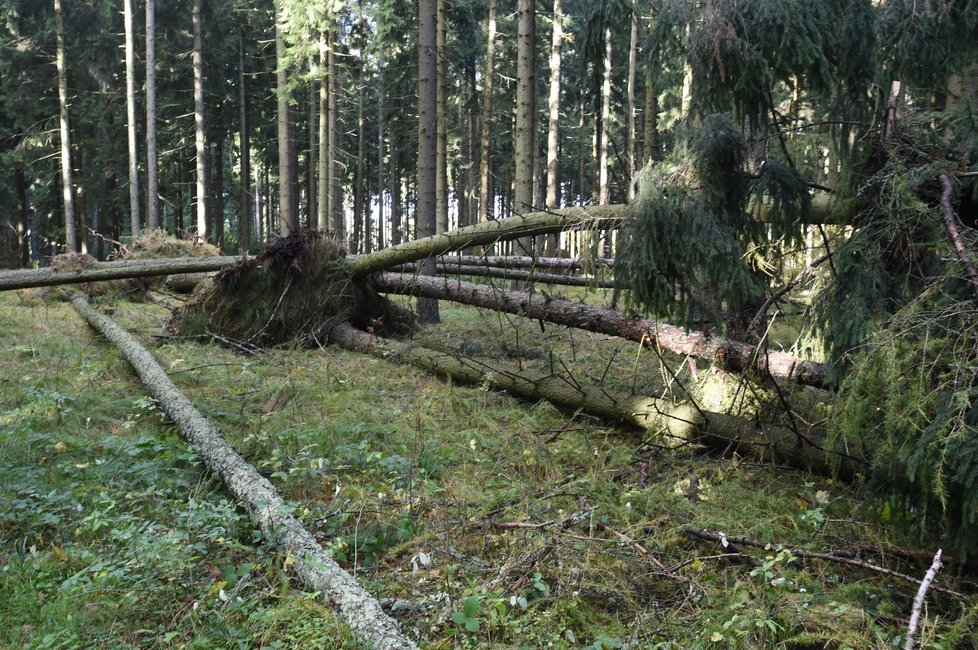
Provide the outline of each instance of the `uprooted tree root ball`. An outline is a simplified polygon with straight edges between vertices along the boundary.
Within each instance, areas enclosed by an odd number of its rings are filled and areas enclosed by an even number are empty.
[[[213,280],[202,285],[188,303],[175,312],[167,329],[181,335],[197,335],[210,333],[259,347],[295,342],[308,345],[324,343],[330,328],[346,320],[361,329],[387,335],[404,334],[413,327],[413,315],[377,293],[369,278],[352,278],[344,252],[337,239],[324,231],[306,230],[272,242],[256,257],[240,262],[216,275]]]

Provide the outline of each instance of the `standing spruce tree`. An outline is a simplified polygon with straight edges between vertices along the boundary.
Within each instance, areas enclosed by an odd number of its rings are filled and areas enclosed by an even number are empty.
[[[437,87],[437,0],[419,0],[419,49],[418,96],[419,106],[418,129],[418,160],[416,217],[418,238],[436,234],[436,209]],[[430,298],[419,298],[417,306],[419,323],[435,323],[439,321],[438,301]],[[435,258],[430,258],[423,264],[422,273],[426,275],[436,275]]]

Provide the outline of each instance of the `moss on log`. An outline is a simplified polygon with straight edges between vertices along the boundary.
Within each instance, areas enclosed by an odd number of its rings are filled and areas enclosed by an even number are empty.
[[[84,295],[76,293],[72,298],[72,305],[88,323],[119,349],[135,370],[150,393],[201,457],[210,471],[218,475],[229,491],[246,509],[266,540],[294,558],[293,568],[307,590],[318,593],[345,620],[360,643],[373,648],[395,650],[413,649],[418,647],[402,633],[393,619],[383,612],[379,603],[330,557],[316,540],[293,516],[274,486],[240,456],[176,386],[146,349],[130,334],[91,306]]]

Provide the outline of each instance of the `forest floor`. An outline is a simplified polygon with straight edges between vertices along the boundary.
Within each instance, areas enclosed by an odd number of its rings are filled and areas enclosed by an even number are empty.
[[[372,595],[390,602],[406,633],[426,648],[837,648],[902,647],[917,584],[858,567],[797,556],[796,551],[849,551],[850,557],[922,578],[930,559],[900,560],[889,548],[937,550],[868,491],[821,476],[694,448],[667,448],[631,431],[544,404],[527,404],[484,387],[459,386],[394,363],[337,349],[271,349],[250,357],[201,341],[158,338],[174,298],[158,295],[155,303],[102,300],[98,305],[141,339],[173,379],[234,447],[281,490],[303,522]],[[39,648],[260,648],[357,647],[344,625],[318,601],[289,583],[290,559],[261,544],[254,527],[168,423],[117,350],[98,339],[66,301],[33,291],[0,295],[0,646]],[[419,343],[540,373],[557,364],[583,381],[646,394],[679,387],[661,359],[634,343],[442,302],[443,323],[417,333]],[[976,647],[977,602],[930,590],[920,639],[929,647]],[[759,540],[766,547],[728,546],[694,536],[691,529]],[[976,593],[952,565],[939,575],[937,586]],[[569,296],[602,305],[605,294],[574,290]]]

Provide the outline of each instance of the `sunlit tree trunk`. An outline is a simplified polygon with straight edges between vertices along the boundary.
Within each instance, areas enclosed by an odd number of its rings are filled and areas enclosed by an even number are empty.
[[[436,119],[436,232],[441,233],[448,230],[448,182],[447,159],[447,127],[446,104],[447,64],[447,54],[445,49],[446,35],[446,0],[437,0],[436,53],[437,68]]]
[[[610,26],[604,29],[604,50],[601,98],[601,111],[600,128],[598,138],[598,174],[599,188],[598,201],[599,205],[607,205],[610,201],[609,170],[609,144],[612,60],[612,47]]]
[[[318,191],[317,183],[318,141],[318,83],[314,80],[309,83],[308,111],[308,145],[306,153],[306,193],[307,197],[306,214],[306,227],[316,229],[318,217],[317,205]]]
[[[536,18],[533,0],[517,0],[517,72],[516,111],[514,135],[515,164],[514,171],[514,213],[522,214],[533,210],[535,127],[536,107],[536,65],[535,56],[536,34],[535,24]],[[516,255],[533,255],[533,238],[522,238],[517,241],[515,251]]]
[[[156,124],[157,116],[156,83],[155,67],[156,63],[155,44],[155,0],[146,0],[145,12],[146,24],[146,139],[147,161],[146,169],[147,177],[146,195],[147,207],[147,225],[150,230],[159,229],[163,226],[160,215],[158,165],[157,132]]]
[[[336,55],[336,29],[330,28],[328,35],[328,44],[327,59],[329,92],[328,101],[328,153],[329,165],[328,174],[329,210],[332,228],[341,241],[346,241],[347,237],[343,209],[343,198],[340,177],[339,145],[338,70]]]
[[[377,224],[378,242],[378,249],[383,249],[385,245],[385,169],[384,164],[385,142],[385,99],[384,76],[384,59],[382,50],[378,55],[378,98],[377,102],[378,142],[377,174],[378,184],[378,220]]]
[[[71,163],[71,152],[67,84],[64,47],[64,32],[62,8],[61,0],[54,0],[56,39],[56,63],[58,79],[60,122],[62,189],[66,248],[68,252],[78,252],[78,246],[75,222],[75,215],[73,185],[73,175]]]
[[[323,74],[319,81],[319,148],[317,202],[317,228],[324,231],[330,227],[329,200],[330,161],[329,154],[329,91],[328,68],[328,43],[326,33],[322,32],[320,36],[319,48],[320,68]]]
[[[252,223],[252,195],[250,191],[250,177],[251,173],[250,154],[250,137],[248,119],[247,91],[243,36],[243,28],[239,28],[238,70],[239,74],[239,126],[240,152],[240,183],[239,206],[239,251],[243,254],[250,251]]]
[[[132,0],[124,0],[124,21],[125,43],[127,122],[129,171],[129,188],[131,232],[134,237],[139,235],[141,223],[140,214],[137,131],[136,126],[135,67],[135,54]]]
[[[285,59],[285,45],[280,22],[282,18],[281,2],[276,2],[275,29],[277,85],[277,129],[278,149],[280,234],[286,236],[299,230],[297,216],[293,211],[294,200],[292,194],[293,160],[290,129],[291,123],[290,116],[287,65]]]
[[[197,237],[198,241],[206,241],[209,234],[207,227],[207,164],[204,104],[203,71],[201,0],[194,0],[192,13],[193,29],[193,57],[195,134],[196,170],[196,211]]]
[[[437,84],[438,80],[437,59],[437,0],[419,0],[419,61],[418,84],[419,110],[418,115],[418,160],[416,218],[417,235],[422,238],[436,234],[436,196]],[[423,323],[439,322],[438,301],[428,298],[420,298],[417,305],[418,322]],[[422,275],[436,275],[435,259],[429,258],[422,268]]]
[[[559,138],[561,54],[563,39],[563,21],[562,0],[553,0],[553,11],[552,46],[550,58],[550,79],[548,109],[547,174],[546,207],[551,210],[560,207],[559,167],[558,163],[559,149]],[[555,234],[547,237],[546,244],[546,255],[551,256],[555,254],[558,247],[559,235]]]
[[[495,46],[497,11],[496,0],[489,0],[488,34],[485,71],[483,75],[483,95],[482,118],[480,145],[479,200],[478,223],[487,221],[491,213],[492,198],[490,194],[490,138]]]

